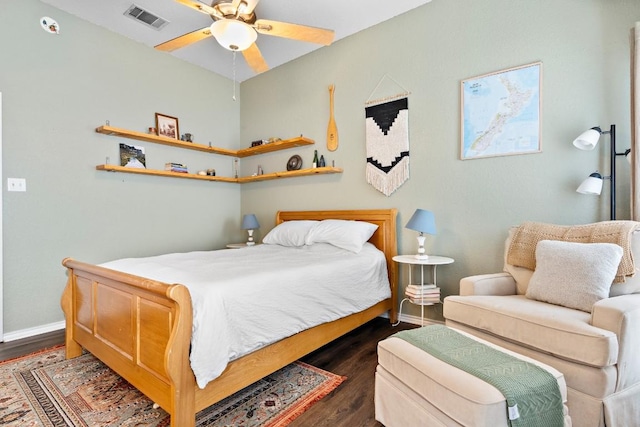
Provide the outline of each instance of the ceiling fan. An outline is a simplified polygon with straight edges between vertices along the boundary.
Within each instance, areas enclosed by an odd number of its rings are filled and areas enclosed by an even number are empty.
[[[257,19],[254,10],[259,0],[222,0],[216,1],[210,6],[195,0],[174,0],[179,3],[198,11],[209,15],[214,21],[211,26],[196,30],[155,46],[156,50],[171,51],[193,44],[212,35],[220,45],[231,51],[241,51],[248,64],[257,74],[270,69],[255,42],[257,38],[258,33],[325,45],[330,45],[334,37],[334,31],[325,29],[263,19]]]

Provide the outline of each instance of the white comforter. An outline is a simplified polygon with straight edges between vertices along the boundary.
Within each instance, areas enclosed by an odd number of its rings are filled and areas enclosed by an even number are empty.
[[[218,377],[224,370],[228,362],[269,344],[309,328],[365,309],[390,296],[390,291],[384,254],[367,242],[359,255],[327,244],[316,244],[299,248],[292,248],[275,245],[259,245],[251,248],[171,254],[144,258],[128,258],[102,264],[104,267],[169,283],[180,283],[187,286],[191,294],[193,309],[193,322],[190,361],[198,386],[204,388],[208,382]]]

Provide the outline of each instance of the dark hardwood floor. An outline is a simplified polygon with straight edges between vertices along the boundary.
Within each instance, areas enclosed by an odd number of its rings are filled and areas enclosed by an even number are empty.
[[[348,378],[338,388],[318,402],[289,425],[293,427],[321,426],[350,427],[379,427],[383,425],[375,421],[374,406],[374,375],[377,363],[377,342],[396,332],[417,327],[413,325],[403,323],[393,328],[387,319],[377,318],[301,359],[303,362]],[[10,359],[64,343],[64,331],[57,331],[33,337],[0,344],[0,360]]]
[[[337,389],[314,405],[289,425],[293,427],[322,426],[353,427],[378,427],[383,425],[375,421],[374,404],[374,390],[375,372],[377,364],[377,343],[387,337],[400,330],[415,328],[415,325],[402,323],[394,328],[387,319],[377,318],[301,359],[303,362],[348,378]]]
[[[65,339],[64,330],[59,330],[31,337],[13,341],[0,343],[0,361],[11,359],[22,356],[44,349],[53,347],[57,345],[64,344]]]

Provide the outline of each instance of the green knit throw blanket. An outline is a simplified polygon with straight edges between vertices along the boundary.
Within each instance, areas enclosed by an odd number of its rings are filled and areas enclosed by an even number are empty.
[[[512,427],[560,427],[564,425],[563,405],[562,398],[556,379],[552,374],[538,366],[515,357],[479,342],[442,325],[433,325],[399,332],[393,335],[406,341],[448,364],[473,375],[494,386],[505,396],[508,408],[507,416]]]

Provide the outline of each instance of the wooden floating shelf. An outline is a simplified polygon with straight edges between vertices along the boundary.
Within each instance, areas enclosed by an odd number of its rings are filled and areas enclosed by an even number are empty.
[[[232,156],[236,156],[236,150],[232,150],[215,147],[211,147],[201,144],[187,142],[157,135],[134,131],[108,126],[101,126],[96,128],[96,132],[107,135],[123,137],[131,139],[156,143],[171,146],[223,155]]]
[[[118,172],[138,174],[151,175],[178,178],[225,182],[237,183],[239,179],[226,177],[212,176],[206,176],[188,173],[184,173],[140,168],[134,168],[112,165],[99,165],[95,167],[97,170],[113,172]]]
[[[315,144],[313,140],[301,136],[299,137],[277,141],[239,150],[236,152],[236,156],[241,158],[256,155],[302,146]]]
[[[226,149],[197,143],[192,143],[161,136],[104,125],[96,128],[96,132],[107,135],[116,136],[137,140],[161,144],[181,148],[206,152],[216,154],[242,158],[296,147],[315,144],[313,140],[302,136],[260,145],[258,146],[237,150]]]
[[[287,178],[303,176],[309,176],[319,174],[334,174],[343,172],[342,168],[330,167],[317,167],[319,168],[304,169],[292,171],[285,171],[252,176],[238,178],[238,183],[244,183],[261,181],[272,180],[282,178]]]
[[[343,172],[342,168],[328,167],[324,167],[291,171],[285,171],[259,175],[236,178],[213,176],[206,176],[188,173],[183,173],[150,169],[134,168],[112,165],[97,165],[96,169],[102,171],[128,173],[150,175],[188,179],[193,179],[233,183],[245,183],[295,177],[316,175],[317,174],[334,174]]]

